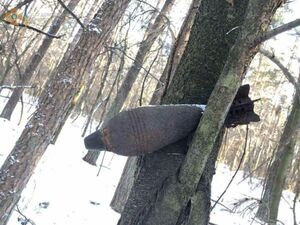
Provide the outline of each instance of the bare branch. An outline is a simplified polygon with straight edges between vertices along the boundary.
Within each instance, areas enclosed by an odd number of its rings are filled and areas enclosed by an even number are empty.
[[[238,172],[241,166],[245,156],[247,148],[248,142],[248,137],[249,129],[247,124],[246,127],[246,131],[244,147],[242,155],[240,161],[236,170],[234,174],[231,179],[227,185],[225,189],[215,202],[213,206],[212,206],[210,211],[212,211],[219,202],[221,199],[225,194],[232,183]]]
[[[8,89],[23,88],[34,88],[34,86],[26,85],[2,85],[1,84],[0,89]]]
[[[298,26],[300,26],[300,19],[297,19],[293,21],[278,27],[266,32],[259,36],[254,40],[254,46],[258,45],[267,40],[279,34],[294,28]]]
[[[59,4],[74,18],[80,25],[84,30],[85,28],[85,26],[84,25],[76,15],[64,4],[62,0],[58,0]]]
[[[289,82],[293,84],[295,88],[296,93],[298,97],[298,101],[300,102],[300,86],[298,82],[297,82],[293,76],[285,66],[281,63],[279,59],[275,57],[274,53],[270,52],[269,51],[264,49],[260,49],[260,53],[266,57],[270,60],[281,69],[282,72]]]
[[[121,52],[128,58],[139,65],[145,72],[158,82],[162,84],[165,84],[161,81],[155,76],[151,73],[148,73],[148,70],[144,67],[142,67],[144,66],[140,64],[142,63],[137,62],[135,59],[128,55],[125,51],[120,48],[111,46],[107,47],[107,48],[115,50],[119,50]]]
[[[32,225],[36,225],[35,222],[25,216],[21,211],[18,206],[17,204],[16,209],[16,211],[23,217],[24,221],[25,224],[30,223]]]
[[[14,7],[20,9],[22,7],[27,4],[29,4],[35,0],[25,0],[22,2],[18,3],[16,7]]]
[[[7,24],[9,25],[13,25],[19,27],[23,27],[34,31],[42,34],[47,36],[51,38],[54,38],[59,39],[65,35],[61,35],[57,36],[52,34],[50,34],[39,29],[22,23],[14,24],[4,19],[1,19],[0,21],[2,21]]]
[[[300,192],[299,187],[296,191],[295,196],[293,200],[293,208],[292,206],[293,213],[294,225],[297,225],[296,212],[296,205],[297,199],[299,196],[299,190]]]

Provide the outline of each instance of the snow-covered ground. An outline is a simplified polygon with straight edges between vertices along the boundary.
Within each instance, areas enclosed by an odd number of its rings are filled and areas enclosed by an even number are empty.
[[[120,215],[110,209],[109,204],[121,174],[126,158],[108,153],[106,155],[104,163],[99,176],[97,176],[98,168],[88,165],[82,159],[86,152],[81,135],[84,118],[79,118],[74,124],[70,120],[64,128],[55,145],[50,146],[35,171],[35,172],[26,188],[18,205],[20,212],[33,221],[37,225],[116,225]],[[260,224],[253,221],[254,213],[244,210],[246,205],[243,206],[235,213],[230,212],[226,207],[232,209],[237,201],[247,198],[250,199],[254,198],[259,199],[261,192],[261,187],[257,185],[259,180],[252,180],[251,186],[248,179],[238,184],[243,178],[242,172],[239,172],[235,180],[220,203],[213,211],[211,217],[211,222],[220,225],[235,225]],[[33,109],[28,112],[28,105],[25,104],[24,116],[21,125],[17,125],[19,118],[20,107],[17,109],[11,121],[0,119],[0,135],[1,139],[0,158],[0,165],[4,161],[6,156],[12,148]],[[217,169],[217,173],[214,177],[212,199],[216,200],[223,191],[231,178],[234,172],[228,170],[225,165],[219,165]],[[285,190],[280,206],[279,219],[285,225],[293,225],[293,215],[291,209],[293,194]],[[15,210],[9,222],[9,225],[20,225],[23,217]],[[5,102],[4,98],[0,97],[0,111],[3,107]],[[298,220],[298,224],[300,221],[300,205],[298,204],[297,208]],[[249,201],[248,206],[252,206],[253,201]]]

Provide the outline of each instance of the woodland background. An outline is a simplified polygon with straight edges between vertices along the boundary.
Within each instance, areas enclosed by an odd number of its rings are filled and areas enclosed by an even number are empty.
[[[33,109],[53,94],[61,97],[57,107],[63,107],[64,113],[53,118],[63,121],[58,125],[49,118],[49,122],[54,124],[55,132],[51,134],[51,145],[55,143],[65,122],[69,118],[73,122],[79,121],[82,125],[82,137],[100,127],[102,122],[110,118],[122,109],[132,108],[150,104],[158,104],[161,93],[172,79],[177,66],[172,67],[167,78],[166,73],[171,55],[173,65],[177,65],[188,40],[194,13],[200,1],[141,0],[131,1],[124,10],[124,15],[120,15],[120,20],[112,30],[102,30],[90,22],[105,0],[83,1],[76,0],[64,1],[70,11],[66,11],[60,1],[52,0],[27,1],[28,3],[10,14],[5,13],[23,1],[1,0],[0,44],[0,97],[7,104],[0,109],[2,118],[10,120],[13,114],[18,114],[20,125],[32,118],[26,116],[24,104],[31,105]],[[273,54],[269,57],[278,59],[293,79],[289,79],[278,66],[262,53],[257,53],[249,68],[243,83],[251,84],[251,99],[261,98],[255,105],[255,112],[260,115],[261,122],[250,124],[248,132],[244,126],[226,130],[218,158],[218,163],[225,163],[232,171],[241,170],[245,179],[257,179],[261,182],[257,184],[264,187],[272,165],[276,158],[283,132],[295,101],[293,100],[295,83],[299,86],[300,67],[299,30],[296,28],[274,37],[263,44],[262,48]],[[284,187],[295,194],[293,209],[296,213],[296,204],[299,200],[300,184],[300,160],[299,125],[292,146],[292,156],[286,167]],[[299,0],[285,2],[285,4],[278,9],[269,29],[280,26],[299,17],[300,9]],[[105,31],[105,40],[97,50],[86,43],[77,53],[74,49],[84,35],[83,26],[96,36]],[[78,60],[87,62],[85,68],[72,67],[77,73],[82,74],[82,78],[73,80],[72,75],[63,69],[62,62],[69,63],[78,58],[85,57],[84,51],[91,51],[88,58]],[[43,91],[56,82],[56,74],[68,74],[62,82],[70,88],[68,93],[60,94],[63,90],[58,88],[46,96]],[[97,155],[87,154],[84,159],[94,165],[102,164]],[[9,152],[1,151],[1,164]],[[125,78],[132,83],[132,87],[123,85]],[[48,114],[54,113],[51,108],[46,108]],[[135,78],[128,78],[127,74],[135,74]],[[184,33],[184,38],[177,38],[180,33]],[[68,102],[69,106],[65,107],[63,102]],[[71,15],[70,10],[77,16]],[[227,1],[229,5],[234,3]]]

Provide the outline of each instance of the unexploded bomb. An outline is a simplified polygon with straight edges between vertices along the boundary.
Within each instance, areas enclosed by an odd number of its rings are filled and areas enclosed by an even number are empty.
[[[86,137],[84,141],[87,149],[92,150],[105,150],[113,152],[120,155],[129,156],[135,156],[153,152],[158,150],[187,136],[196,129],[203,112],[204,108],[199,105],[161,105],[157,106],[152,106],[140,107],[121,112],[110,120],[99,130]],[[250,86],[244,84],[239,90],[231,107],[225,122],[225,127],[234,127],[238,125],[245,124],[252,122],[256,122],[260,120],[258,115],[254,113],[254,102],[248,97]]]

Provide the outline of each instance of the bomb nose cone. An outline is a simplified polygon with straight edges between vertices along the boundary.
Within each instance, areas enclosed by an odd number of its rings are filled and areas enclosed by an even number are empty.
[[[86,137],[85,136],[84,143],[86,148],[90,150],[93,149],[102,150],[100,149],[105,149],[105,146],[102,140],[101,139],[101,134],[99,130],[95,132]]]

